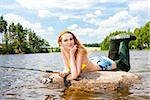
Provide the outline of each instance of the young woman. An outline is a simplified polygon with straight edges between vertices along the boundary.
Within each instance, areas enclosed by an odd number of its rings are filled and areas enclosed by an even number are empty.
[[[128,44],[131,39],[128,37],[125,42],[124,39],[117,39],[117,42],[116,39],[112,39],[111,45],[110,47],[109,56],[111,59],[107,58],[109,57],[104,57],[104,56],[88,58],[86,49],[84,47],[79,41],[76,37],[75,34],[69,31],[63,31],[65,32],[61,32],[58,37],[58,43],[61,50],[61,54],[64,62],[64,71],[59,75],[63,77],[69,74],[71,74],[70,77],[67,78],[67,80],[70,80],[77,79],[80,74],[80,73],[85,72],[103,70],[118,70],[129,71],[130,67],[129,58],[129,53]],[[127,40],[128,39],[130,40]],[[112,59],[114,60],[111,60]]]

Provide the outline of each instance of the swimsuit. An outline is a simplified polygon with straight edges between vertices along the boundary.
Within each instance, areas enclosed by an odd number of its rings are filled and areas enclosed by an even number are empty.
[[[109,59],[108,57],[102,56],[98,56],[90,58],[91,62],[98,64],[101,69],[104,70],[112,70],[112,66],[113,60]]]
[[[83,72],[84,68],[85,69],[88,64],[86,65],[87,64],[82,64],[81,68]],[[70,71],[70,64],[68,64],[69,68]]]
[[[83,71],[86,67],[87,65],[86,64],[82,64],[82,68],[81,66],[82,70]]]
[[[99,64],[98,65],[101,69],[102,70],[112,70],[112,65],[114,61],[107,57],[103,56],[94,56],[96,57],[92,57],[88,59],[93,63]],[[86,68],[87,65],[88,67],[89,62],[86,64],[82,64],[82,69],[81,67],[82,71]],[[68,62],[68,64],[70,70],[70,65]]]
[[[82,64],[81,67],[81,71],[83,71],[89,63],[89,62],[86,64]],[[70,64],[68,59],[67,60],[69,69],[70,71]]]

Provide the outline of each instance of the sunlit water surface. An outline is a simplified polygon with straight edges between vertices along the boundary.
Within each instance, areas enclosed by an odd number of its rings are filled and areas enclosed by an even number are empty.
[[[0,55],[0,100],[31,100],[49,100],[53,99],[64,100],[110,100],[141,100],[149,100],[150,98],[150,51],[146,50],[144,51],[130,51],[130,60],[132,68],[131,68],[130,72],[132,73],[136,73],[142,76],[141,83],[136,84],[129,88],[120,89],[115,91],[103,91],[98,93],[94,93],[83,91],[64,91],[63,89],[47,87],[47,86],[39,82],[39,79],[42,74],[46,74],[43,72],[31,70],[16,69],[19,68],[28,68],[44,70],[61,71],[63,70],[63,65],[60,53],[56,53],[36,54],[32,54],[10,55]],[[102,51],[100,52],[92,52],[88,55],[90,56],[99,55],[103,55],[107,56],[107,51]],[[16,67],[14,68],[4,68],[6,67]]]

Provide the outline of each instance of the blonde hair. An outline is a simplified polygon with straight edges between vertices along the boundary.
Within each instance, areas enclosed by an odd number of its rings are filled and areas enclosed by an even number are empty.
[[[81,54],[87,55],[87,50],[85,48],[79,41],[76,37],[75,34],[69,31],[63,31],[65,32],[60,32],[60,33],[57,40],[59,47],[62,40],[62,35],[63,35],[67,33],[67,34],[71,34],[73,37],[74,41],[77,46],[77,51],[75,55],[76,57],[78,53],[83,53]]]

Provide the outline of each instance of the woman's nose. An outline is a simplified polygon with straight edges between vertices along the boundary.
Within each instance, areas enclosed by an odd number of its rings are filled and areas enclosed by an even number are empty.
[[[70,41],[69,39],[68,43],[72,43],[71,39]]]

